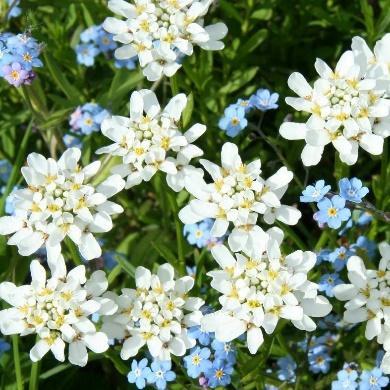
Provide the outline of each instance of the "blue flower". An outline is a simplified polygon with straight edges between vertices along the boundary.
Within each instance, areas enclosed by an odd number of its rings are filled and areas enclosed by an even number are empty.
[[[213,225],[214,221],[213,219],[206,219],[200,223],[190,224],[185,224],[184,226],[183,233],[186,237],[188,242],[192,245],[196,245],[198,248],[202,248],[206,246],[209,242],[211,240],[211,236],[210,232]]]
[[[160,361],[154,360],[151,365],[151,372],[147,375],[147,379],[148,383],[155,385],[158,390],[162,390],[166,389],[167,382],[171,382],[176,379],[176,375],[171,369],[171,361]]]
[[[79,44],[76,46],[77,62],[80,64],[87,66],[93,66],[95,61],[95,57],[99,54],[99,50],[92,44]]]
[[[202,372],[204,372],[208,370],[212,367],[212,363],[209,359],[211,354],[210,348],[203,348],[197,347],[192,349],[190,355],[184,357],[184,364],[187,371],[188,376],[192,378],[198,378]]]
[[[319,348],[317,348],[316,352],[311,354],[309,354],[309,370],[313,372],[314,373],[320,373],[320,372],[324,373],[324,374],[328,372],[330,368],[330,361],[332,360],[330,356],[329,356],[326,348],[321,348],[323,350],[318,350]]]
[[[379,390],[382,388],[386,388],[389,383],[389,377],[383,375],[381,369],[377,367],[370,371],[363,371],[360,377],[360,381],[359,388],[361,390]]]
[[[247,119],[245,117],[245,108],[235,105],[230,105],[224,112],[224,116],[220,119],[218,125],[220,129],[226,131],[227,135],[231,137],[237,136],[241,131],[247,127],[248,123]]]
[[[225,386],[231,383],[231,378],[230,376],[233,372],[233,366],[223,360],[215,360],[212,365],[212,367],[208,369],[205,373],[205,377],[207,378],[208,384],[209,387],[214,388],[218,386]]]
[[[273,109],[277,109],[278,107],[277,100],[278,102],[279,94],[277,93],[271,93],[269,90],[265,89],[259,89],[256,93],[249,98],[251,106],[256,108],[262,111],[272,110]]]
[[[334,286],[341,284],[342,282],[338,273],[333,273],[331,274],[324,274],[320,279],[318,286],[319,291],[324,291],[327,296],[329,297],[333,297],[334,295],[333,290]]]
[[[319,211],[314,214],[314,219],[323,224],[327,223],[329,227],[334,229],[338,229],[343,221],[347,221],[350,217],[351,213],[349,209],[345,207],[345,199],[335,194],[331,199],[325,198],[318,202],[317,204]]]
[[[138,57],[132,57],[134,58],[126,59],[115,59],[115,60],[114,64],[116,68],[121,69],[121,68],[125,68],[129,70],[132,70],[136,68],[136,58]]]
[[[210,345],[212,339],[213,339],[215,334],[202,331],[200,326],[195,326],[188,329],[188,336],[198,341],[201,345],[206,346]]]
[[[10,350],[10,344],[7,342],[2,338],[0,338],[0,357],[6,352]]]
[[[345,266],[349,257],[353,255],[352,251],[343,246],[338,248],[337,248],[332,252],[329,255],[329,261],[331,262],[333,266],[336,271],[341,271]]]
[[[15,202],[15,193],[19,188],[19,186],[15,186],[8,196],[7,196],[5,204],[5,213],[9,215],[14,215],[15,209],[14,200]]]
[[[358,384],[356,381],[358,377],[358,375],[357,371],[351,368],[348,364],[344,364],[344,369],[338,372],[337,375],[337,381],[333,381],[331,389],[334,390],[352,390],[357,388]]]
[[[148,366],[148,360],[144,357],[139,363],[135,360],[132,361],[131,366],[131,370],[127,376],[129,383],[135,383],[136,387],[139,389],[141,389],[145,388],[146,384],[146,380],[148,376],[151,372],[151,370]]]
[[[65,134],[62,139],[63,139],[64,144],[66,147],[67,148],[76,147],[80,149],[82,148],[82,141],[78,137],[71,134]]]
[[[284,381],[291,382],[295,382],[296,376],[295,371],[297,367],[297,365],[290,355],[285,357],[279,358],[277,361],[278,369],[277,373],[279,380]]]
[[[361,203],[362,199],[368,194],[369,190],[367,187],[363,187],[360,179],[354,178],[350,179],[346,178],[342,178],[339,182],[339,186],[340,194],[343,198],[349,201],[356,203]]]
[[[197,267],[196,266],[192,266],[192,267],[187,265],[186,268],[186,273],[187,275],[192,277],[195,278],[197,270]]]
[[[221,342],[215,339],[212,342],[211,347],[214,349],[215,353],[215,359],[220,360],[225,360],[229,363],[231,364],[235,364],[236,360],[236,351],[234,347],[231,342]]]
[[[250,110],[251,112],[252,107],[249,99],[240,99],[242,98],[238,99],[236,103],[234,104],[238,107],[240,107],[244,108],[244,109],[247,114]]]
[[[314,185],[310,185],[305,188],[302,193],[302,196],[300,196],[300,202],[308,203],[313,202],[318,202],[323,199],[326,194],[330,191],[331,187],[330,185],[325,185],[325,181],[323,180],[318,180]]]
[[[352,244],[350,248],[353,252],[362,257],[368,256],[367,257],[372,259],[375,255],[377,247],[376,243],[373,241],[364,236],[359,236],[356,242],[357,243]]]
[[[100,30],[101,27],[97,25],[92,25],[81,33],[80,35],[80,39],[83,43],[87,43],[91,42],[95,43],[97,41]]]
[[[77,107],[77,109],[71,114],[69,123],[72,128],[72,131],[78,134],[82,134],[87,135],[93,132],[99,132],[101,124],[104,119],[109,116],[109,112],[105,109],[95,103],[87,103],[82,106]]]
[[[9,160],[0,160],[0,181],[4,183],[7,183],[8,180],[12,170],[12,165],[7,161]]]
[[[331,252],[331,250],[329,249],[322,249],[317,255],[317,260],[316,265],[318,265],[325,261],[329,262],[329,255]]]
[[[20,2],[20,0],[17,0],[15,4],[11,10],[8,14],[8,19],[14,18],[20,16],[22,12],[22,10],[19,6]],[[7,0],[8,5],[10,5],[14,3],[14,0]]]
[[[98,31],[97,44],[101,52],[106,53],[115,49],[116,49],[117,45],[115,41],[113,39],[113,35],[108,33],[105,30],[101,29]]]

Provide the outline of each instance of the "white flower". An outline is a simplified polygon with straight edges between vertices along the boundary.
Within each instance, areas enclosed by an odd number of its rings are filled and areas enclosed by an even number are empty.
[[[93,233],[107,232],[112,229],[111,215],[123,212],[122,206],[107,200],[125,187],[125,183],[119,175],[113,175],[109,177],[95,188],[88,180],[96,174],[100,167],[100,162],[96,161],[83,168],[78,165],[81,154],[80,149],[76,148],[67,149],[57,162],[51,158],[47,159],[40,154],[32,153],[27,157],[27,166],[21,168],[21,172],[29,187],[14,191],[14,199],[15,211],[14,215],[0,218],[0,234],[5,235],[13,234],[8,241],[8,245],[17,245],[19,253],[24,256],[28,256],[34,253],[42,246],[46,248],[49,261],[57,259],[61,251],[61,243],[67,235],[78,247],[83,257],[88,260],[99,257],[101,253],[101,249]]]
[[[137,55],[141,66],[144,70],[144,75],[151,81],[158,80],[163,74],[171,78],[181,66],[179,57],[192,55],[194,44],[206,50],[222,50],[224,45],[221,41],[227,34],[226,24],[220,23],[203,27],[203,18],[214,0],[175,0],[163,1],[135,0],[131,3],[123,0],[110,0],[107,8],[126,20],[111,17],[107,17],[103,25],[104,29],[114,35],[114,40],[124,45],[115,50],[115,57],[119,59],[129,59]]]
[[[312,331],[317,327],[311,317],[323,317],[330,312],[331,306],[326,298],[317,295],[318,285],[307,280],[307,273],[314,267],[316,260],[316,255],[311,252],[296,251],[284,257],[280,252],[279,242],[281,231],[275,228],[267,234],[266,250],[260,249],[256,256],[250,257],[243,253],[232,254],[225,246],[220,245],[212,247],[211,252],[221,269],[207,273],[212,277],[211,287],[221,293],[219,300],[222,307],[217,312],[205,315],[200,323],[204,331],[214,332],[218,341],[229,342],[245,333],[249,352],[255,354],[263,342],[263,335],[262,328],[268,335],[273,333],[280,318],[288,319],[300,330]]]
[[[186,181],[186,188],[195,198],[179,212],[179,216],[183,223],[195,223],[206,218],[214,218],[215,222],[210,233],[215,237],[222,237],[227,231],[231,222],[234,226],[233,231],[229,238],[229,244],[232,250],[237,251],[242,250],[249,245],[260,241],[264,233],[260,227],[255,225],[259,214],[263,215],[264,221],[268,224],[273,224],[275,220],[291,225],[296,224],[301,216],[300,211],[290,206],[282,205],[280,201],[293,177],[293,173],[282,167],[272,176],[265,181],[261,176],[261,160],[256,160],[248,164],[243,164],[239,155],[237,146],[232,143],[225,143],[222,148],[221,157],[222,167],[207,160],[199,160],[202,165],[212,178],[212,183],[206,183],[201,175],[190,175]]]
[[[192,326],[199,325],[202,315],[200,308],[204,303],[203,299],[187,296],[194,284],[194,279],[188,275],[174,281],[174,268],[167,263],[158,268],[157,274],[153,274],[147,269],[143,267],[137,267],[135,275],[136,289],[122,289],[122,293],[119,297],[113,294],[109,297],[115,300],[119,308],[116,314],[103,317],[103,325],[102,329],[109,337],[124,340],[121,352],[122,359],[126,360],[136,355],[142,347],[146,345],[151,355],[161,360],[171,360],[171,354],[178,356],[183,356],[187,350],[195,345],[195,341],[187,336],[187,329]]]
[[[377,337],[378,342],[383,345],[386,352],[390,354],[390,250],[390,246],[386,243],[381,243],[379,247],[382,258],[379,263],[377,270],[366,269],[363,261],[360,257],[354,256],[350,257],[347,264],[348,276],[350,284],[340,284],[333,289],[336,298],[342,301],[348,301],[345,305],[344,320],[348,323],[366,323],[365,336],[369,341]],[[387,364],[386,373],[390,372],[387,357],[384,361],[383,366]]]
[[[96,153],[108,153],[115,156],[121,156],[123,161],[121,165],[114,167],[113,171],[128,179],[125,187],[129,188],[139,184],[143,181],[149,181],[158,170],[167,173],[167,183],[175,191],[181,191],[184,187],[184,180],[187,175],[199,171],[189,164],[191,159],[202,155],[203,151],[192,143],[205,132],[206,126],[199,124],[195,124],[183,134],[178,127],[180,117],[187,103],[187,97],[183,94],[179,94],[173,97],[162,111],[156,96],[151,90],[143,90],[132,93],[130,101],[130,118],[115,116],[105,119],[102,124],[102,133],[115,143],[100,149]]]
[[[30,265],[32,284],[18,287],[12,283],[4,282],[0,284],[0,298],[6,301],[11,307],[0,312],[0,330],[4,335],[18,334],[22,336],[33,334],[38,335],[38,340],[30,351],[30,357],[32,361],[38,361],[49,351],[53,352],[54,357],[61,362],[65,360],[65,343],[69,344],[69,362],[83,367],[87,364],[88,356],[87,348],[96,353],[102,353],[108,349],[108,337],[103,333],[97,331],[95,326],[90,319],[93,313],[104,314],[113,314],[117,309],[116,304],[108,298],[102,295],[109,286],[103,271],[97,271],[92,274],[90,279],[86,279],[84,266],[78,266],[67,274],[64,260],[61,255],[54,264],[49,264],[51,271],[51,278],[47,280],[45,270],[38,260],[33,260]]]
[[[382,153],[384,140],[390,133],[386,125],[390,122],[390,100],[386,92],[390,84],[388,70],[384,71],[384,63],[373,65],[375,59],[363,40],[355,36],[352,46],[354,50],[346,51],[340,58],[334,71],[322,60],[316,59],[315,67],[320,78],[315,81],[312,88],[300,73],[292,73],[288,81],[289,87],[300,97],[296,98],[288,97],[285,101],[296,110],[306,112],[310,114],[306,123],[284,122],[280,128],[280,135],[289,140],[295,140],[304,139],[306,143],[301,156],[304,165],[309,166],[318,164],[323,153],[325,145],[332,143],[339,153],[341,161],[349,165],[356,164],[359,146],[371,154],[378,155]],[[390,37],[378,41],[376,47],[381,47],[381,58],[388,54]],[[387,46],[387,52],[385,55],[383,46]]]

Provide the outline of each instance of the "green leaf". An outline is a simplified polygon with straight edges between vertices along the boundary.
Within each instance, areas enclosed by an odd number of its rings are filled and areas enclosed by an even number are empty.
[[[118,372],[123,375],[127,375],[129,371],[129,367],[128,364],[121,359],[119,354],[118,351],[112,350],[114,349],[108,349],[103,355],[111,361]]]
[[[68,80],[64,72],[60,68],[58,64],[52,56],[47,52],[49,51],[44,51],[44,61],[50,73],[54,80],[57,85],[70,100],[72,100],[73,104],[76,105],[81,103],[83,98],[80,93]]]
[[[171,264],[174,265],[177,263],[177,258],[169,247],[163,243],[162,242],[152,241],[151,243],[152,245],[161,256],[162,257]]]
[[[255,76],[259,68],[257,67],[251,67],[253,68],[248,68],[244,73],[240,70],[234,71],[232,77],[230,78],[233,80],[229,82],[224,86],[220,89],[220,93],[223,94],[229,94],[238,90],[251,81]]]
[[[263,20],[270,20],[273,14],[273,10],[270,8],[265,8],[263,9],[259,9],[252,13],[253,14],[249,17],[252,19]]]
[[[193,114],[194,102],[193,94],[192,92],[188,95],[187,100],[187,104],[183,112],[182,117],[183,128],[186,129],[189,124],[191,120],[192,112]]]
[[[253,52],[258,46],[264,42],[268,35],[268,30],[265,29],[261,29],[254,34],[253,34],[249,40],[241,47],[240,52],[240,58]]]

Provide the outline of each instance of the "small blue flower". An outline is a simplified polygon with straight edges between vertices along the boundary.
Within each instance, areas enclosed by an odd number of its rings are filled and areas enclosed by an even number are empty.
[[[342,246],[338,248],[337,248],[332,252],[329,255],[329,260],[336,271],[341,271],[345,266],[349,258],[349,257],[353,255],[353,252],[343,246]]]
[[[77,62],[80,64],[87,66],[93,66],[95,61],[95,57],[99,54],[99,51],[94,45],[90,44],[80,44],[76,46]]]
[[[62,139],[63,139],[64,144],[66,147],[67,148],[75,147],[81,149],[82,149],[82,141],[78,137],[71,134],[65,134]]]
[[[338,372],[337,375],[337,381],[333,381],[331,389],[334,390],[352,390],[357,389],[358,385],[357,381],[358,375],[357,371],[351,368],[348,364],[344,364],[344,369]]]
[[[171,382],[176,379],[176,375],[171,369],[171,361],[160,361],[154,360],[151,365],[151,372],[147,375],[147,379],[148,383],[155,385],[158,390],[162,390],[166,389],[167,382]]]
[[[187,264],[186,269],[186,271],[187,275],[192,277],[195,278],[197,270],[197,267],[195,266],[188,266]]]
[[[212,238],[210,232],[213,225],[214,221],[213,219],[206,219],[200,223],[190,224],[185,224],[183,231],[184,236],[186,236],[187,240],[191,245],[195,245],[199,248],[202,248],[206,246]]]
[[[331,252],[331,250],[329,249],[323,249],[317,254],[317,258],[316,265],[322,264],[320,263],[324,262],[329,262],[329,255]]]
[[[256,93],[249,98],[251,106],[256,108],[260,110],[261,111],[266,111],[279,108],[277,102],[279,98],[279,94],[277,93],[271,93],[269,90],[265,89],[259,89]]]
[[[8,215],[14,215],[15,211],[15,203],[14,205],[15,197],[15,193],[19,188],[19,186],[15,186],[8,196],[7,196],[5,204],[5,213]]]
[[[314,214],[314,219],[320,223],[323,224],[327,223],[329,227],[334,229],[338,229],[343,221],[347,221],[350,217],[351,213],[349,209],[345,207],[345,199],[335,194],[331,199],[325,198],[318,202],[317,204],[319,211]]]
[[[116,49],[117,45],[115,41],[113,39],[113,35],[109,33],[108,34],[105,30],[101,29],[98,34],[97,40],[97,44],[101,52],[106,53],[115,49]]]
[[[184,357],[184,364],[187,371],[188,376],[192,378],[199,378],[200,374],[208,370],[212,367],[212,363],[209,359],[211,354],[210,348],[203,348],[197,347],[192,349],[190,355]]]
[[[212,367],[205,372],[205,376],[207,379],[209,387],[214,388],[218,386],[225,386],[231,383],[231,378],[230,376],[233,372],[233,366],[225,361],[221,360],[215,360],[212,365]]]
[[[240,107],[244,108],[244,109],[247,114],[250,110],[251,112],[252,107],[249,99],[240,99],[242,98],[238,99],[236,103],[234,104],[238,107]]]
[[[354,178],[350,179],[346,178],[342,178],[339,182],[339,186],[340,194],[344,199],[356,203],[361,203],[362,199],[368,194],[369,190],[367,187],[363,187],[360,179]]]
[[[101,27],[97,25],[92,25],[81,33],[80,36],[80,40],[84,43],[88,43],[92,42],[94,43],[97,41],[100,29],[101,29]]]
[[[383,375],[381,369],[377,367],[370,371],[368,371],[364,370],[361,375],[360,378],[359,390],[379,390],[386,387],[389,383],[389,377]]]
[[[7,342],[2,338],[0,338],[0,357],[6,352],[10,350],[10,344]]]
[[[102,121],[110,115],[108,111],[99,105],[95,103],[87,103],[82,106],[77,107],[77,109],[71,114],[69,122],[73,132],[80,134],[88,135],[94,132],[99,132]]]
[[[214,334],[212,333],[202,331],[200,326],[195,326],[188,329],[188,336],[198,341],[200,345],[206,346],[210,345],[211,342],[214,337]]]
[[[375,256],[377,247],[376,243],[373,241],[364,236],[359,236],[356,242],[357,243],[352,244],[350,248],[354,253],[362,257],[365,257],[372,258]]]
[[[12,170],[12,165],[7,161],[9,160],[0,160],[0,181],[3,183],[7,183],[8,180]]]
[[[310,185],[305,188],[302,193],[302,196],[300,196],[300,202],[309,203],[314,202],[318,202],[323,199],[326,194],[330,191],[331,187],[330,185],[325,185],[325,181],[323,180],[318,180],[314,185]]]
[[[8,19],[14,18],[20,16],[22,12],[22,10],[19,6],[20,2],[20,0],[17,0],[15,4],[11,10],[8,14]],[[12,5],[14,2],[14,0],[7,0],[8,5]]]
[[[229,363],[231,364],[235,364],[236,360],[236,351],[232,343],[230,342],[221,342],[215,339],[212,342],[211,347],[214,349],[215,353],[215,359],[220,360],[225,360]]]
[[[145,388],[146,384],[147,377],[151,374],[151,370],[148,366],[148,360],[144,357],[139,363],[135,360],[132,361],[131,366],[131,370],[127,376],[129,383],[131,383],[135,384],[138,389],[142,389]]]
[[[290,382],[295,382],[296,377],[295,370],[297,369],[297,365],[290,355],[285,357],[279,358],[277,361],[278,368],[279,368],[277,372],[278,378],[279,380],[284,381]]]
[[[333,297],[334,295],[333,290],[334,286],[341,284],[342,282],[338,273],[333,273],[331,274],[325,274],[321,277],[319,282],[318,285],[318,290],[320,291],[324,291],[327,296],[329,297]]]
[[[320,372],[324,373],[324,374],[328,372],[330,368],[330,361],[332,360],[330,356],[329,356],[326,348],[322,348],[322,350],[317,350],[320,348],[318,348],[315,353],[309,354],[309,370],[313,372],[314,373],[320,373]]]
[[[125,68],[129,70],[132,70],[136,68],[136,58],[138,57],[132,57],[134,58],[126,59],[115,59],[115,60],[114,64],[117,69]]]
[[[247,127],[248,123],[247,119],[245,117],[245,108],[235,105],[230,105],[224,112],[224,116],[220,119],[218,125],[220,129],[226,131],[227,135],[231,137],[237,136],[241,131]]]

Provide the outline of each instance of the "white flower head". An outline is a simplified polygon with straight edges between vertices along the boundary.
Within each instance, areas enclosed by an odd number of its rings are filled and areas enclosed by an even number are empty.
[[[33,334],[38,335],[38,340],[30,351],[30,357],[33,362],[40,360],[50,350],[56,359],[62,362],[65,360],[65,345],[69,344],[69,362],[79,366],[86,366],[88,359],[87,348],[96,353],[102,353],[109,348],[107,335],[98,331],[90,318],[94,314],[113,314],[117,309],[116,304],[104,295],[108,285],[104,271],[96,271],[91,275],[90,279],[86,279],[84,266],[78,266],[67,274],[64,260],[61,255],[58,260],[49,266],[51,270],[51,278],[47,279],[45,270],[38,260],[33,260],[30,265],[32,284],[18,287],[9,282],[0,283],[0,298],[7,302],[11,307],[0,312],[0,331],[6,335],[18,334],[22,336]]]
[[[261,163],[259,159],[245,165],[239,156],[237,146],[232,143],[225,143],[222,148],[221,155],[221,167],[207,160],[200,160],[201,164],[211,177],[212,183],[206,183],[202,175],[189,176],[186,182],[186,189],[195,197],[178,214],[183,223],[196,223],[206,218],[212,218],[216,220],[210,233],[215,237],[222,237],[228,230],[230,223],[235,227],[229,237],[229,244],[232,250],[236,252],[263,240],[265,232],[256,224],[258,216],[262,215],[265,223],[272,224],[277,220],[290,225],[296,225],[301,215],[300,211],[293,207],[284,205],[280,201],[293,177],[293,173],[282,167],[272,176],[266,180],[261,177]]]
[[[122,157],[122,164],[112,170],[127,179],[126,188],[137,185],[144,181],[149,181],[158,170],[166,173],[168,185],[175,191],[181,191],[184,187],[185,177],[189,174],[202,174],[201,170],[190,165],[190,160],[203,154],[202,150],[192,143],[205,132],[206,126],[197,123],[183,133],[179,129],[179,121],[182,113],[187,103],[187,97],[183,94],[175,95],[163,110],[161,109],[155,93],[149,90],[143,90],[132,93],[130,101],[130,117],[114,116],[103,121],[101,129],[103,134],[115,143],[100,149],[96,153],[105,153]]]
[[[304,139],[306,143],[301,156],[304,165],[309,166],[318,164],[321,159],[325,145],[332,143],[339,154],[341,161],[349,165],[355,164],[358,158],[358,148],[362,148],[372,155],[378,155],[382,153],[384,140],[390,133],[388,127],[390,120],[390,101],[388,93],[390,82],[388,70],[384,71],[384,56],[388,56],[390,45],[390,35],[377,43],[376,50],[382,53],[377,58],[382,58],[379,63],[361,38],[357,37],[353,38],[352,50],[346,51],[340,58],[334,71],[324,61],[317,59],[315,65],[316,70],[320,77],[314,83],[313,88],[301,74],[296,72],[290,75],[288,82],[289,86],[299,97],[286,97],[286,102],[296,110],[305,112],[310,115],[306,123],[284,122],[280,128],[280,135],[289,140],[295,140]]]
[[[194,278],[187,276],[174,280],[174,268],[167,263],[158,268],[157,274],[153,274],[147,269],[143,267],[137,267],[135,275],[136,289],[122,289],[122,294],[118,296],[111,295],[119,307],[117,313],[103,317],[103,325],[102,329],[109,337],[124,340],[121,351],[121,357],[125,360],[137,355],[140,349],[146,345],[151,355],[160,360],[171,360],[171,355],[178,356],[183,356],[187,350],[195,345],[195,341],[187,335],[188,327],[199,325],[202,315],[200,308],[204,303],[203,299],[187,296],[194,284]]]
[[[381,243],[379,247],[382,257],[376,270],[366,269],[363,260],[357,256],[353,256],[349,258],[347,264],[349,284],[341,284],[334,287],[334,293],[336,298],[342,301],[347,301],[345,305],[344,320],[348,323],[356,324],[366,322],[365,336],[369,341],[377,337],[378,342],[383,345],[386,352],[390,354],[390,249],[390,245],[386,243]],[[384,360],[384,365],[388,364],[385,373],[389,373],[388,358]]]
[[[238,253],[234,255],[223,245],[215,246],[211,251],[213,256],[221,268],[207,274],[212,277],[211,287],[221,294],[219,301],[221,305],[221,309],[213,313],[205,315],[201,322],[202,328],[208,332],[214,332],[217,339],[223,342],[228,342],[246,333],[247,346],[251,354],[255,354],[263,342],[263,330],[268,334],[273,334],[280,318],[288,319],[300,330],[312,331],[317,327],[311,317],[324,317],[331,311],[331,305],[325,297],[317,295],[318,285],[309,281],[306,274],[315,266],[316,256],[313,252],[296,251],[286,256],[281,255],[278,239],[279,231],[276,236],[271,231],[267,238],[265,251],[259,249],[257,255],[248,256],[244,253]]]
[[[146,0],[134,0],[130,2],[122,0],[109,0],[108,5],[110,10],[122,18],[107,17],[103,25],[104,29],[110,33],[114,34],[114,40],[124,45],[115,50],[115,58],[120,59],[128,59],[138,56],[141,67],[144,68],[144,74],[149,81],[157,81],[163,74],[171,78],[181,66],[179,57],[192,55],[194,44],[206,50],[221,50],[225,47],[221,41],[227,34],[226,24],[218,23],[204,27],[203,18],[214,0],[168,0],[164,1]]]
[[[107,232],[112,229],[111,215],[123,212],[123,208],[119,205],[107,200],[124,188],[125,183],[119,175],[112,175],[96,187],[87,181],[97,173],[100,167],[100,161],[96,161],[83,168],[78,165],[82,152],[77,148],[70,148],[64,152],[58,162],[51,158],[47,158],[37,153],[31,153],[27,158],[27,165],[20,170],[29,187],[16,190],[14,196],[15,215],[0,218],[0,234],[5,235],[13,234],[8,241],[8,245],[16,245],[20,254],[27,257],[42,247],[46,248],[49,261],[55,261],[61,252],[61,242],[68,236],[78,247],[82,256],[87,260],[99,257],[101,253],[101,248],[93,234]]]

